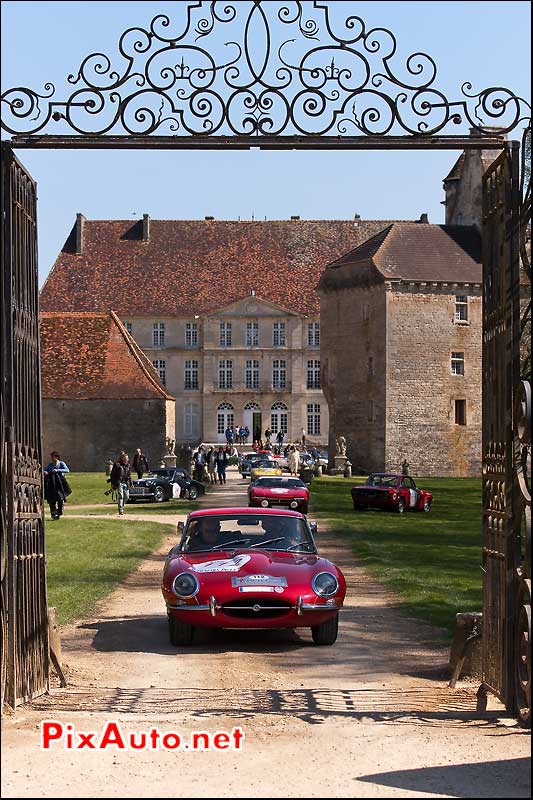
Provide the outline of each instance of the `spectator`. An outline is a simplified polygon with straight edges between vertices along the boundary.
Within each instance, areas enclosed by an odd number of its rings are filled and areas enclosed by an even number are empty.
[[[115,462],[111,471],[110,480],[112,489],[116,491],[118,495],[118,514],[120,517],[124,516],[124,506],[129,499],[129,490],[132,484],[131,475],[131,468],[128,454],[122,452],[117,462]]]
[[[270,445],[270,441],[272,434],[272,433],[269,427],[265,431],[265,436],[266,444],[269,445]]]
[[[226,471],[228,459],[227,451],[221,446],[220,446],[216,455],[216,465],[219,482],[221,484],[226,484]]]
[[[216,449],[212,445],[207,452],[206,457],[207,468],[210,482],[212,484],[216,484]]]
[[[282,445],[284,438],[284,434],[282,430],[281,430],[277,432],[276,440],[279,447],[280,449]]]
[[[247,441],[250,435],[250,432],[248,426],[244,426],[244,444],[247,444]]]
[[[136,452],[133,459],[133,470],[137,472],[138,478],[139,480],[142,479],[144,473],[148,473],[150,471],[146,455],[142,452],[141,448],[137,448]]]
[[[288,457],[288,462],[290,473],[294,476],[298,476],[299,470],[300,460],[300,456],[298,450],[293,446],[291,446]]]
[[[225,435],[228,446],[229,445],[233,443],[234,435],[234,433],[233,428],[228,426],[225,432]]]
[[[193,457],[195,478],[198,481],[202,482],[204,479],[204,474],[206,463],[206,458],[205,451],[203,445],[200,445]]]
[[[305,447],[306,443],[306,437],[305,428],[302,427],[301,430],[301,442],[303,447]]]
[[[44,489],[45,497],[49,504],[51,516],[54,520],[58,519],[62,516],[64,504],[66,500],[67,495],[71,493],[70,487],[64,475],[70,471],[65,462],[60,460],[60,454],[56,451],[52,451],[51,455],[52,461],[48,464],[44,470]]]

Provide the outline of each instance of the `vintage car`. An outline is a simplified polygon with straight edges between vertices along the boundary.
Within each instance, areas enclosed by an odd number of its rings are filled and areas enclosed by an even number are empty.
[[[263,459],[258,461],[253,462],[250,473],[250,478],[251,482],[262,476],[282,476],[282,470],[274,459]]]
[[[205,487],[202,483],[191,478],[190,474],[183,468],[163,468],[155,470],[145,477],[134,481],[129,493],[129,502],[146,501],[164,502],[176,496],[174,484],[180,487],[179,498],[194,500],[200,495],[205,493]]]
[[[263,476],[258,478],[250,484],[248,491],[249,501],[249,506],[257,507],[286,506],[294,510],[298,510],[302,513],[307,514],[309,502],[309,491],[301,479],[294,477]]]
[[[252,465],[257,462],[263,460],[273,460],[271,455],[254,451],[253,452],[240,455],[238,468],[243,478],[249,477],[251,472]]]
[[[414,480],[409,476],[391,473],[373,473],[367,479],[364,485],[354,486],[351,491],[354,510],[361,510],[369,508],[387,509],[402,513],[406,510],[413,510],[427,512],[431,511],[432,501],[432,494],[416,487]]]
[[[178,523],[179,542],[168,554],[164,568],[162,590],[167,609],[170,641],[175,646],[191,644],[196,627],[227,628],[310,628],[316,645],[331,645],[336,641],[338,629],[338,614],[345,598],[346,584],[342,572],[330,561],[318,555],[313,535],[317,527],[298,512],[274,509],[222,508],[191,512],[185,523]]]

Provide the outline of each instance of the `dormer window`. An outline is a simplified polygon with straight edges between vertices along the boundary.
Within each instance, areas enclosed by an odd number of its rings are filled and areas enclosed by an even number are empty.
[[[153,323],[153,348],[160,348],[165,346],[165,323],[161,322]]]
[[[465,295],[456,295],[455,300],[455,321],[461,323],[468,322],[468,297]]]
[[[186,323],[185,328],[185,343],[186,347],[198,347],[198,323]]]

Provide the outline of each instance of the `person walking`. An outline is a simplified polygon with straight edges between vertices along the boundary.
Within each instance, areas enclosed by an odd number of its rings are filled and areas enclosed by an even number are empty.
[[[144,473],[148,473],[150,471],[146,455],[142,452],[141,448],[137,448],[136,452],[133,459],[133,470],[137,473],[139,481],[142,478]]]
[[[279,430],[276,436],[276,441],[280,450],[282,446],[284,438],[284,434],[282,430]]]
[[[227,452],[221,445],[217,451],[216,458],[216,465],[219,483],[220,484],[226,484],[226,470],[228,458]]]
[[[71,492],[70,487],[65,477],[65,474],[71,472],[64,461],[60,460],[60,454],[56,451],[52,451],[50,455],[52,460],[44,469],[44,490],[45,498],[49,503],[51,518],[55,520],[59,519],[63,513],[63,509],[66,498]]]
[[[216,484],[216,456],[217,452],[214,446],[211,446],[206,455],[206,459],[209,478],[211,484]]]
[[[129,457],[127,453],[122,452],[118,460],[114,463],[110,477],[111,487],[117,492],[118,498],[118,514],[120,517],[124,516],[124,506],[129,499],[129,490],[132,484],[131,473],[131,466],[129,461]]]
[[[301,430],[301,442],[303,447],[305,447],[306,443],[306,437],[305,428],[302,427]]]
[[[294,445],[290,449],[288,457],[288,463],[291,475],[295,476],[297,477],[299,472],[300,458],[299,452]]]
[[[265,431],[265,435],[266,445],[270,445],[271,435],[272,437],[272,432],[270,428],[267,428]]]
[[[204,474],[206,463],[206,456],[205,451],[203,445],[201,445],[193,456],[195,479],[201,482],[204,480]]]

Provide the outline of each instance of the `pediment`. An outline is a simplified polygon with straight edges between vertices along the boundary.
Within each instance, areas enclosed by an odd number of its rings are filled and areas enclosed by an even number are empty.
[[[296,313],[271,302],[255,296],[246,296],[208,314],[208,317],[216,316],[217,318],[241,316],[244,317],[276,317],[285,318],[288,316],[301,316]]]

